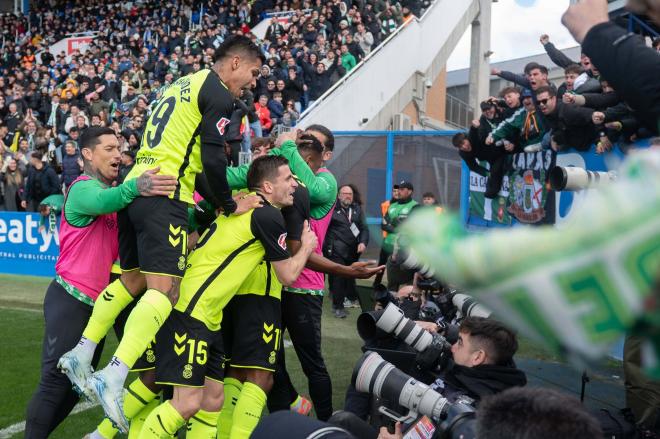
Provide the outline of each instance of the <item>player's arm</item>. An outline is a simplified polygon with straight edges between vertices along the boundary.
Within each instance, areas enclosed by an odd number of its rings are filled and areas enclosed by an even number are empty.
[[[237,204],[232,197],[231,190],[227,181],[226,171],[227,167],[227,159],[224,149],[224,133],[232,113],[234,104],[233,100],[215,75],[210,73],[202,85],[199,93],[198,104],[202,116],[200,126],[201,158],[204,173],[213,196],[227,216],[237,210]]]
[[[365,262],[356,262],[349,266],[339,264],[330,260],[319,254],[315,253],[311,253],[305,265],[305,267],[318,272],[350,278],[367,279],[384,270],[385,266],[373,267],[368,267],[369,263]],[[295,256],[302,247],[302,241],[288,240],[287,244],[291,253]]]
[[[139,196],[167,196],[175,190],[177,182],[175,177],[157,174],[160,168],[146,171],[137,178],[129,180],[115,187],[107,187],[98,180],[94,179],[80,181],[71,186],[67,196],[65,213],[67,221],[73,225],[88,224],[90,217],[116,212],[124,208]]]
[[[247,187],[247,175],[250,165],[251,164],[245,164],[235,167],[228,167],[226,171],[227,179],[229,185],[231,189],[243,189]]]
[[[287,250],[286,241],[286,230],[281,213],[273,208],[267,207],[254,210],[252,215],[251,224],[252,233],[260,240],[265,250],[265,259],[271,263],[281,284],[287,286],[293,284],[305,267],[305,263],[317,244],[316,236],[309,229],[308,223],[304,222],[304,227],[301,237],[301,249],[292,258]]]
[[[287,140],[278,148],[273,150],[268,154],[284,156],[289,162],[289,166],[292,172],[304,183],[308,190],[310,195],[310,201],[312,205],[321,205],[335,202],[337,195],[337,183],[330,173],[323,172],[315,175],[298,152],[296,143],[291,140]]]

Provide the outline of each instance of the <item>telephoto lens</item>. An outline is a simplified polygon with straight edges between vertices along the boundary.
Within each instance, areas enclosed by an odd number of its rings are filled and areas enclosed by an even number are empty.
[[[607,172],[597,171],[591,171],[578,167],[568,167],[556,166],[550,170],[549,176],[549,180],[551,188],[556,191],[574,191],[597,187],[611,182],[616,180],[616,173],[612,171]]]
[[[468,316],[488,318],[491,314],[491,311],[482,305],[478,302],[472,297],[466,294],[457,293],[452,296],[452,301],[454,305],[459,311],[462,317],[470,317]]]
[[[476,439],[476,433],[474,408],[468,398],[451,403],[439,393],[435,391],[425,384],[414,379],[396,368],[376,353],[368,351],[363,354],[353,372],[352,381],[356,389],[360,392],[368,393],[390,401],[396,401],[401,406],[406,408],[410,411],[403,417],[396,418],[404,423],[415,421],[420,415],[424,415],[431,419],[438,430],[439,434],[435,437],[446,439]]]
[[[371,340],[375,338],[377,329],[379,329],[398,338],[417,351],[422,352],[433,343],[433,335],[418,325],[412,320],[404,316],[403,311],[392,303],[389,303],[384,310],[371,312],[363,313],[358,317],[357,325],[358,333],[363,340]]]

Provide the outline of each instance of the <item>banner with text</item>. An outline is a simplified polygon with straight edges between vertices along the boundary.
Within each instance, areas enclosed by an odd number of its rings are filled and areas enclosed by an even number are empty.
[[[485,222],[495,225],[510,225],[514,222],[532,224],[553,224],[555,220],[555,193],[547,188],[546,179],[549,171],[556,163],[556,153],[550,149],[533,153],[519,153],[511,156],[508,173],[504,176],[501,189],[496,198],[488,199],[484,197],[488,177],[484,177],[474,172],[470,172],[469,183],[470,196],[469,209],[469,219],[478,221],[467,221],[471,223]],[[489,168],[488,163],[480,160],[480,165]]]
[[[0,273],[42,276],[55,276],[55,266],[59,253],[59,224],[55,231],[51,233],[46,228],[39,230],[40,215],[36,213],[12,212],[0,212]]]

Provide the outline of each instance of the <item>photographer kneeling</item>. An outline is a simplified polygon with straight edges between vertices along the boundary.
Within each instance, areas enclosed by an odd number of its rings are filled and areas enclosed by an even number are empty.
[[[512,387],[523,386],[527,383],[524,372],[516,368],[513,357],[518,347],[516,336],[510,329],[493,319],[477,317],[468,317],[460,324],[458,341],[451,346],[451,358],[441,370],[438,378],[429,386],[439,393],[451,403],[469,397],[477,404],[481,398],[492,395]],[[359,437],[367,437],[364,432],[370,430],[370,437],[376,438],[378,434],[377,429],[369,425],[354,413],[346,411],[335,414],[329,421],[352,432],[360,432]],[[437,367],[443,356],[433,352],[431,348],[419,354],[417,361],[430,369]],[[347,399],[345,406],[349,411],[351,406]]]

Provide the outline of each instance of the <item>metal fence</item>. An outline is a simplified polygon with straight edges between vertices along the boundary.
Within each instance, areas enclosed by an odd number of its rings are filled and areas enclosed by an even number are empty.
[[[461,163],[456,149],[451,144],[451,137],[455,131],[375,131],[371,132],[335,132],[335,150],[333,159],[328,166],[340,185],[352,183],[357,187],[360,193],[374,243],[379,243],[381,216],[380,203],[391,198],[393,185],[402,180],[410,181],[414,187],[413,198],[421,203],[423,193],[432,192],[440,204],[457,212],[461,206]]]

